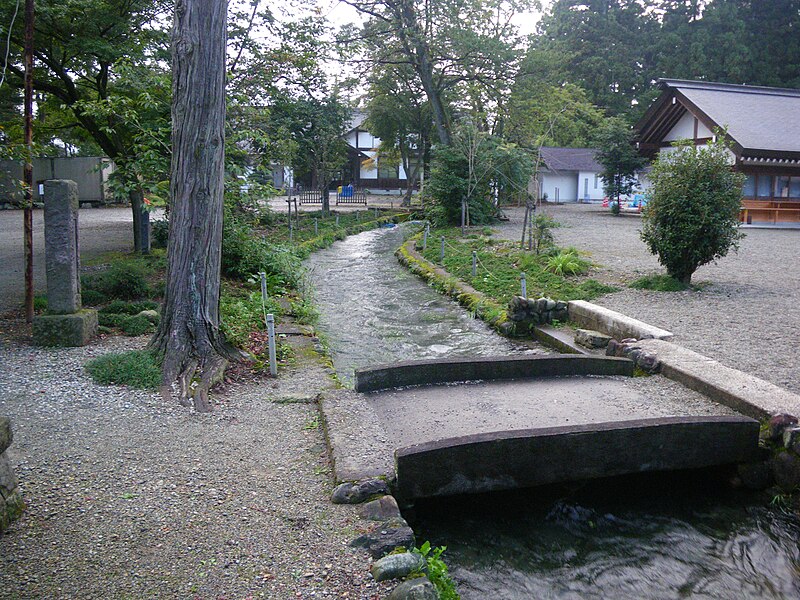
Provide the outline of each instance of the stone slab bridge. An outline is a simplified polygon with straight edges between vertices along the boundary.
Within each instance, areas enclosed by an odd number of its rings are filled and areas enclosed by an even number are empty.
[[[629,359],[597,356],[553,355],[402,362],[356,371],[355,390],[337,390],[321,399],[337,482],[383,477],[395,483],[396,495],[406,501],[418,498],[494,491],[641,472],[698,468],[751,461],[757,459],[759,422],[686,389],[686,399],[680,393],[661,394],[648,377],[634,377],[633,364]]]

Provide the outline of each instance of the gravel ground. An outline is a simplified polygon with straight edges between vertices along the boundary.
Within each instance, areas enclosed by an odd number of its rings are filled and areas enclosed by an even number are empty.
[[[11,416],[16,438],[9,452],[28,506],[22,518],[0,537],[0,598],[281,598],[381,598],[388,587],[371,579],[367,554],[348,548],[349,541],[367,527],[351,506],[336,506],[328,500],[333,485],[314,395],[331,383],[323,367],[299,353],[301,367],[275,381],[235,385],[215,397],[218,406],[212,415],[198,415],[175,404],[165,404],[157,394],[94,384],[82,370],[86,360],[104,353],[141,347],[147,340],[116,337],[77,349],[43,349],[0,340],[0,414]]]
[[[599,266],[593,277],[620,287],[620,291],[596,299],[596,303],[673,332],[674,342],[717,360],[726,365],[754,375],[800,394],[800,380],[797,376],[800,365],[796,349],[800,333],[800,305],[796,301],[800,292],[800,243],[800,230],[747,228],[738,253],[733,253],[714,264],[703,266],[694,274],[693,281],[701,289],[682,292],[658,292],[626,288],[627,283],[648,274],[665,272],[638,236],[642,221],[636,216],[615,217],[598,205],[545,206],[540,210],[554,217],[563,226],[553,230],[557,244],[587,251]],[[512,209],[507,212],[511,220],[500,227],[500,236],[519,240],[524,209]]]

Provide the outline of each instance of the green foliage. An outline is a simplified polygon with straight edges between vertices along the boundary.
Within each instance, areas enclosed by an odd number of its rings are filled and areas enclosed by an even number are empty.
[[[143,350],[120,353],[106,354],[90,361],[84,366],[95,382],[103,385],[120,384],[142,389],[155,389],[161,384],[161,370],[160,365],[152,353]]]
[[[456,590],[455,584],[449,575],[447,565],[441,557],[446,550],[446,546],[432,548],[430,542],[426,541],[418,548],[416,548],[412,551],[419,554],[425,559],[428,570],[427,576],[436,588],[440,599],[443,600],[459,600],[460,596]]]
[[[151,291],[147,278],[151,271],[147,266],[140,261],[134,260],[116,261],[106,270],[99,273],[81,276],[82,289],[88,290],[102,294],[106,297],[124,300],[133,300],[148,297]]]
[[[552,247],[554,240],[552,229],[560,225],[549,215],[544,214],[534,215],[532,226],[532,234],[533,250],[536,254],[540,254],[548,248]]]
[[[120,326],[125,335],[133,337],[143,335],[154,330],[155,326],[151,323],[149,319],[143,315],[136,316],[129,316],[122,322]]]
[[[525,193],[533,167],[533,161],[528,153],[498,138],[480,131],[469,123],[458,128],[453,137],[453,145],[436,147],[434,154],[428,188],[434,202],[429,218],[437,225],[442,226],[461,223],[462,201],[466,199],[469,225],[480,225],[490,223],[496,219],[498,209],[492,196],[492,189],[496,187],[499,195],[507,198],[516,197]]]
[[[155,248],[167,248],[169,223],[167,219],[159,219],[150,222],[151,231],[150,229],[151,239],[151,246]]]
[[[254,233],[251,225],[242,218],[233,216],[230,211],[226,211],[223,229],[222,256],[222,273],[231,278],[244,281],[262,271],[267,273],[269,289],[278,289],[286,286],[297,287],[302,272],[300,260],[293,250],[286,245],[272,244]]]
[[[739,230],[739,216],[744,175],[734,172],[730,167],[726,146],[720,131],[719,140],[703,148],[681,143],[671,152],[662,152],[653,167],[650,177],[652,184],[647,205],[643,213],[642,238],[651,252],[656,255],[670,276],[686,284],[690,283],[692,275],[698,267],[725,256],[731,248],[738,249],[738,243],[742,236]]]
[[[96,290],[92,289],[81,289],[81,298],[83,306],[97,306],[104,303],[108,301],[108,297],[104,294]]]
[[[241,293],[241,291],[233,289],[229,286],[224,286],[220,302],[220,326],[225,336],[227,341],[238,347],[244,347],[249,337],[250,332],[265,328],[264,317],[264,311],[262,307],[260,290]],[[266,312],[277,316],[281,314],[281,307],[274,298],[270,297],[265,301]]]
[[[585,274],[588,270],[590,266],[589,262],[578,256],[577,251],[573,248],[568,248],[549,258],[546,265],[547,270],[557,275],[576,275]]]
[[[99,309],[99,313],[112,313],[134,315],[146,310],[159,310],[159,304],[154,301],[144,301],[128,302],[121,300],[114,300],[107,305]]]
[[[652,275],[643,277],[629,284],[630,288],[669,292],[680,291],[684,291],[690,288],[690,286],[668,275]]]
[[[617,209],[615,214],[619,214],[618,205],[620,196],[630,194],[636,185],[636,172],[644,167],[646,161],[638,152],[634,144],[634,132],[625,121],[619,118],[611,118],[597,132],[594,141],[598,151],[595,157],[602,167],[601,177],[603,178],[605,194],[610,198],[617,200]]]
[[[121,328],[123,324],[131,315],[113,313],[99,312],[98,315],[98,323],[102,326],[112,328]]]
[[[38,294],[34,296],[34,311],[41,312],[46,310],[48,304],[46,295]]]
[[[535,254],[520,250],[516,244],[491,242],[485,238],[473,239],[461,239],[459,229],[441,229],[430,232],[434,240],[443,235],[447,238],[444,268],[453,276],[468,283],[478,291],[487,295],[499,305],[506,306],[513,296],[520,293],[520,273],[526,273],[528,294],[531,298],[543,296],[566,301],[580,299],[591,300],[603,294],[613,292],[614,288],[584,277],[569,277],[551,272],[547,267],[551,257],[544,254]],[[429,244],[424,257],[432,263],[439,263],[439,244]],[[479,262],[477,276],[473,278],[471,274],[472,250],[477,252]],[[589,263],[579,258],[581,265],[588,269]]]

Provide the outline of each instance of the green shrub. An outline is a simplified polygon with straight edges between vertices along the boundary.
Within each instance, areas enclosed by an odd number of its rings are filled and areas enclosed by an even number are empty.
[[[260,291],[254,291],[245,296],[234,296],[227,294],[222,295],[220,305],[221,329],[228,342],[238,347],[243,347],[247,341],[251,331],[265,328],[264,319],[264,312],[262,308]],[[268,298],[266,302],[266,312],[276,315],[280,314],[281,310],[277,302],[272,298]]]
[[[46,295],[35,295],[33,303],[34,311],[41,312],[46,310],[48,304]]]
[[[590,266],[589,262],[579,257],[573,248],[562,251],[548,259],[545,269],[557,275],[577,275],[586,273]]]
[[[146,301],[128,302],[121,300],[114,300],[107,305],[99,309],[99,313],[109,313],[135,315],[146,310],[159,310],[159,304],[154,301]]]
[[[168,243],[168,237],[169,223],[167,219],[159,219],[151,222],[151,228],[150,232],[151,236],[151,245],[155,248],[166,248]]]
[[[102,304],[108,301],[108,297],[104,294],[96,290],[92,289],[87,289],[81,291],[82,304],[86,306],[97,306]]]
[[[112,313],[98,312],[98,324],[105,327],[122,327],[123,323],[129,318],[129,315]]]
[[[690,286],[668,275],[652,275],[643,277],[631,283],[629,287],[637,289],[645,289],[649,290],[671,292],[688,290]]]
[[[301,261],[289,246],[271,244],[262,238],[255,235],[249,225],[226,212],[223,230],[222,257],[222,271],[224,275],[244,282],[261,271],[267,273],[269,289],[273,290],[287,286],[294,287],[299,283],[302,271]]]
[[[122,322],[120,327],[125,334],[129,336],[139,336],[154,330],[154,326],[146,316],[142,315],[136,316],[129,316]]]
[[[123,353],[107,354],[92,360],[86,364],[85,368],[95,382],[105,385],[114,384],[121,384],[143,389],[155,389],[161,384],[161,367],[151,352],[142,350]]]
[[[151,291],[147,280],[148,268],[139,261],[120,261],[112,264],[106,271],[82,276],[81,281],[82,288],[92,293],[98,293],[110,298],[126,300],[134,300],[147,297]]]
[[[671,277],[688,285],[697,268],[727,255],[730,249],[737,249],[742,235],[739,230],[739,216],[745,175],[731,170],[723,131],[717,133],[718,141],[703,147],[695,147],[691,142],[679,144],[672,152],[661,152],[650,174],[652,184],[647,205],[644,210],[641,237]]]

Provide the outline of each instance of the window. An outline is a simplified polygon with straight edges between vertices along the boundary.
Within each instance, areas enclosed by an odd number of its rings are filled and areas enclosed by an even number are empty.
[[[758,177],[757,182],[757,196],[760,198],[768,198],[772,196],[772,176],[762,176],[764,175]]]
[[[594,188],[595,190],[598,189],[599,180],[599,176],[600,175],[596,174],[594,176]]]
[[[755,175],[747,175],[745,182],[743,186],[743,196],[747,198],[755,197],[756,185],[756,179]]]
[[[800,199],[800,177],[791,177],[789,188],[789,198]]]
[[[789,193],[789,182],[790,178],[785,176],[779,176],[775,178],[775,197],[780,198],[784,198],[788,197]]]

